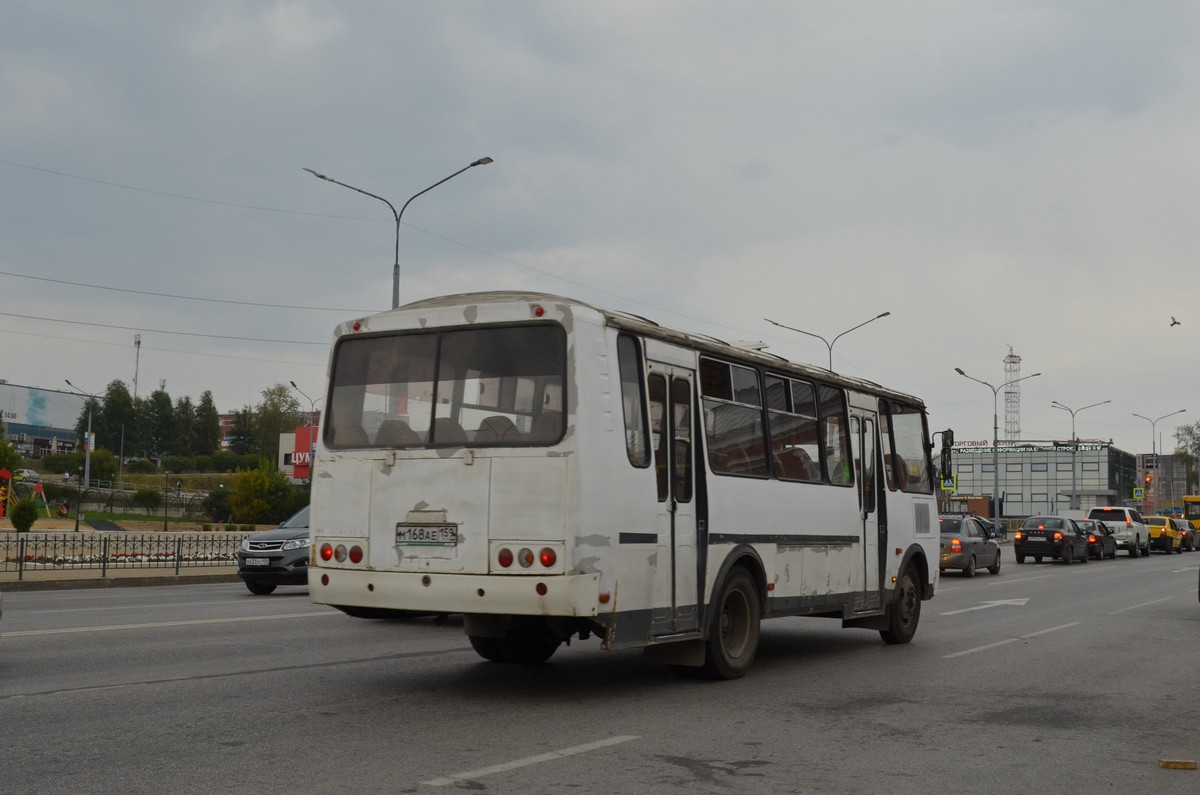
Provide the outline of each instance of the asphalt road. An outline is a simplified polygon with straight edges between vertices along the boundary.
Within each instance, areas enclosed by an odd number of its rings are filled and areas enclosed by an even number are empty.
[[[907,647],[886,647],[873,632],[843,629],[825,619],[784,619],[765,623],[759,659],[745,679],[721,683],[674,678],[634,652],[604,653],[594,640],[562,648],[546,666],[524,668],[483,662],[473,653],[455,620],[360,621],[308,602],[305,589],[280,589],[273,597],[252,597],[239,583],[6,594],[0,641],[0,787],[13,793],[444,792],[458,789],[500,793],[696,793],[1197,792],[1200,772],[1160,768],[1159,759],[1200,760],[1200,605],[1196,596],[1200,553],[1075,564],[1014,564],[1008,555],[1000,575],[942,576],[939,595],[926,604],[917,638]]]

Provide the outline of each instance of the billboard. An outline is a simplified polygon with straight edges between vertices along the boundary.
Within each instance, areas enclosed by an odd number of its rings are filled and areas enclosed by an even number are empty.
[[[15,426],[28,426],[32,428],[61,429],[74,429],[84,407],[86,398],[75,393],[43,389],[0,383],[0,418],[11,433]]]

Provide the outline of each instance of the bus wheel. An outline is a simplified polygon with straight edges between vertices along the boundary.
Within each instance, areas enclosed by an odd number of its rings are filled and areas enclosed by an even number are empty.
[[[748,670],[756,655],[760,632],[761,603],[753,578],[745,568],[739,567],[732,570],[726,580],[717,601],[706,645],[704,673],[708,678],[729,680],[739,678]]]
[[[498,638],[475,636],[469,636],[469,640],[473,648],[477,653],[481,657],[488,661],[501,663],[508,661],[501,651]]]
[[[888,618],[888,629],[879,631],[882,638],[887,644],[904,644],[909,642],[915,635],[919,621],[921,609],[921,593],[911,567],[908,567],[897,583],[895,598],[890,608]]]
[[[513,627],[505,637],[496,639],[498,649],[504,661],[521,664],[538,664],[546,662],[554,653],[560,645],[560,641],[528,627]]]

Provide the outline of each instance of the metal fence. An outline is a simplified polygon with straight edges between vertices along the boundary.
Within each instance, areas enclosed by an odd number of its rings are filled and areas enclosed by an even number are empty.
[[[172,569],[178,576],[182,567],[210,567],[235,565],[241,541],[249,534],[240,532],[192,533],[118,533],[0,533],[0,573],[17,572],[19,581],[23,579],[26,572],[64,572],[97,569],[99,576],[104,577],[114,570],[143,569]]]

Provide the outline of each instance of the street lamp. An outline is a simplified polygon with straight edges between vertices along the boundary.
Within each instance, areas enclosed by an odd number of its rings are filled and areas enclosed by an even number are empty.
[[[826,344],[829,352],[829,369],[832,373],[832,352],[833,346],[840,337],[865,325],[879,319],[890,315],[890,311],[886,311],[874,317],[840,333],[830,341],[819,335],[779,323],[769,319],[763,318],[768,322],[779,327],[817,338]]]
[[[1135,413],[1132,415],[1141,418],[1151,423],[1152,433],[1152,451],[1151,456],[1157,471],[1157,462],[1155,428],[1157,422],[1168,417],[1177,415],[1186,411],[1186,409],[1182,409],[1162,416],[1152,420],[1148,417]],[[1158,506],[1158,502],[1157,498],[1158,494],[1159,484],[1155,484],[1153,491],[1154,497],[1151,510],[1156,511]]]
[[[163,500],[164,509],[163,530],[164,533],[168,532],[168,517],[167,513],[168,507],[168,481],[169,471],[165,469],[163,471],[164,477]]]
[[[99,401],[98,396],[85,392],[74,385],[68,380],[64,379],[66,384],[78,393],[90,399],[87,405],[88,409],[88,421],[87,430],[85,438],[85,459],[83,475],[83,488],[88,488],[90,485],[90,457],[92,445],[92,411],[93,403]]]
[[[399,263],[398,258],[400,225],[402,214],[412,200],[471,168],[476,166],[489,164],[493,162],[492,158],[486,156],[477,160],[410,197],[398,213],[387,199],[359,188],[337,180],[309,168],[302,168],[318,178],[347,188],[384,202],[391,210],[394,216],[396,229],[395,240],[395,257],[393,269],[393,285],[392,306],[393,310],[399,306]]]
[[[1068,411],[1071,415],[1072,427],[1072,490],[1069,501],[1070,508],[1077,511],[1080,507],[1077,490],[1076,461],[1078,444],[1075,431],[1075,415],[1079,412],[1089,408],[1111,403],[1109,399],[1101,402],[1082,407],[1078,409],[1073,409],[1057,401],[1051,401],[1052,407]]]
[[[992,518],[998,518],[999,508],[998,447],[998,391],[1007,386],[1041,375],[1041,373],[1036,373],[1006,382],[997,387],[968,375],[960,368],[955,368],[956,372],[961,376],[986,386],[993,391],[994,400],[993,447],[993,471]]]

